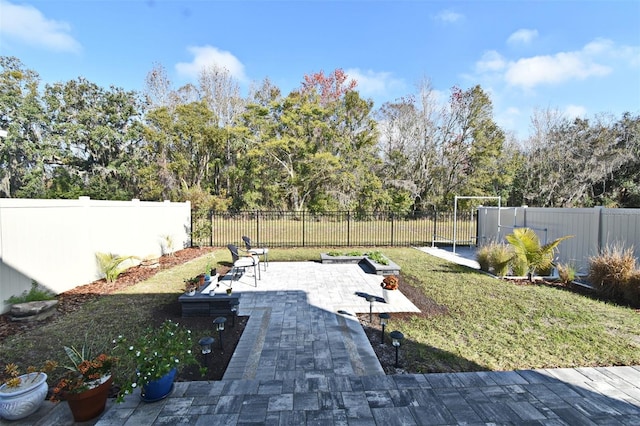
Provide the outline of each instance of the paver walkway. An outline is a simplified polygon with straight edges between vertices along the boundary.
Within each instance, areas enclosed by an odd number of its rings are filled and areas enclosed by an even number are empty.
[[[260,424],[287,425],[439,425],[459,424],[640,425],[640,367],[587,368],[496,372],[385,375],[354,313],[370,312],[366,295],[381,297],[380,276],[365,273],[358,265],[324,265],[313,262],[282,263],[273,261],[255,288],[250,273],[234,285],[234,292],[241,293],[240,315],[249,315],[250,319],[222,381],[206,382],[178,382],[170,396],[159,402],[144,404],[136,393],[121,404],[112,404],[95,424],[99,426],[181,424],[209,425]],[[69,409],[62,403],[46,415],[36,425],[69,425]],[[374,301],[372,312],[417,311],[416,307],[403,296],[401,301],[391,306]]]

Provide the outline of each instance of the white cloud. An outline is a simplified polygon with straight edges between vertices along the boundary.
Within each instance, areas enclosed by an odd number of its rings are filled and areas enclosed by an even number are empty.
[[[446,23],[453,23],[463,19],[464,17],[463,15],[456,12],[454,12],[450,10],[443,10],[436,15],[436,19]]]
[[[523,29],[519,29],[510,35],[506,43],[513,44],[529,44],[534,39],[538,36],[538,30]]]
[[[577,105],[570,105],[566,106],[564,111],[565,115],[571,119],[574,119],[580,117],[585,117],[587,114],[587,110],[585,107]]]
[[[225,69],[233,77],[239,81],[246,83],[247,79],[245,75],[244,66],[234,55],[227,51],[223,51],[214,47],[206,45],[207,46],[192,46],[187,49],[194,57],[191,62],[180,62],[175,65],[175,69],[179,74],[188,78],[197,78],[202,70],[211,66],[215,66]]]
[[[541,84],[556,84],[565,82],[573,79],[584,80],[590,77],[608,75],[612,70],[610,67],[596,63],[589,56],[584,54],[584,51],[576,52],[563,52],[552,55],[539,56],[528,58],[524,58],[509,64],[508,69],[505,74],[505,79],[508,84],[512,86],[519,86],[526,89],[530,89]]]
[[[507,62],[503,56],[496,51],[489,51],[484,53],[482,57],[476,64],[476,71],[481,73],[490,72],[497,72],[502,70],[507,66]]]
[[[393,78],[391,73],[385,72],[362,71],[358,69],[349,69],[345,71],[349,79],[354,79],[357,83],[356,90],[361,94],[363,98],[378,96],[397,91],[399,89],[403,89],[405,85],[402,80]]]
[[[69,52],[76,53],[81,50],[81,44],[70,35],[71,28],[68,23],[48,19],[37,9],[31,6],[14,4],[4,0],[0,0],[0,8],[2,12],[0,20],[0,34],[9,38],[34,46],[52,50],[59,52]]]

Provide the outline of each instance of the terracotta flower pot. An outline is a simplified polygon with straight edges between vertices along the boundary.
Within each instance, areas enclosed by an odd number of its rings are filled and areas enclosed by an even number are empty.
[[[112,376],[109,376],[108,379],[99,385],[82,393],[66,393],[65,398],[76,422],[83,422],[95,418],[103,412],[106,406],[106,402],[112,382]]]

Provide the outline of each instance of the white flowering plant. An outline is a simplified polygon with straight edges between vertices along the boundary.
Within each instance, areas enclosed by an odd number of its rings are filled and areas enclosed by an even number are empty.
[[[136,387],[142,387],[153,381],[160,379],[175,368],[178,372],[189,365],[198,365],[190,330],[170,320],[166,320],[158,327],[148,327],[138,338],[130,343],[123,335],[114,340],[121,359],[132,359],[136,366],[136,372],[133,378],[120,385],[119,402]],[[207,368],[201,368],[201,374],[205,374]]]

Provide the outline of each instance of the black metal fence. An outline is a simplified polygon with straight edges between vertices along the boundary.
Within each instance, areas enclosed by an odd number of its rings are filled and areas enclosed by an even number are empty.
[[[239,244],[243,235],[249,236],[254,244],[275,247],[406,246],[427,246],[452,244],[461,245],[476,245],[477,219],[476,211],[458,212],[455,221],[453,212],[416,212],[406,215],[399,215],[391,213],[369,212],[336,211],[319,214],[307,212],[283,211],[242,211],[233,213],[210,212],[207,216],[198,218],[196,212],[192,213],[193,245],[221,247],[230,243]]]

